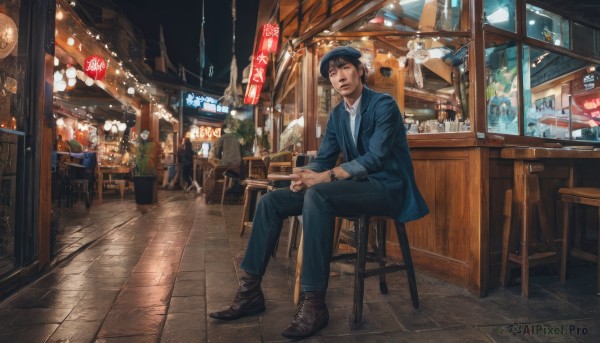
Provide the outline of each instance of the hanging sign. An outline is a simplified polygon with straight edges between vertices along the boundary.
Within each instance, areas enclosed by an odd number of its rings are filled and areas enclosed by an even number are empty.
[[[279,26],[275,24],[265,24],[262,29],[262,33],[260,43],[257,51],[264,51],[269,53],[273,53],[277,52],[277,49],[279,37]]]
[[[84,70],[85,74],[95,80],[103,80],[105,76],[107,66],[105,61],[101,56],[93,55],[86,58],[84,62]]]
[[[258,103],[262,89],[262,84],[248,84],[245,95],[244,99],[244,103],[246,104],[250,104],[254,105]]]

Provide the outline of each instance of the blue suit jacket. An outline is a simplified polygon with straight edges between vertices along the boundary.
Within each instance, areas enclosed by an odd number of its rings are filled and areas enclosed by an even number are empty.
[[[356,119],[356,145],[351,134],[349,114],[345,109],[343,101],[334,108],[330,114],[325,134],[317,156],[306,168],[319,172],[331,169],[335,166],[338,157],[341,151],[346,160],[340,166],[356,180],[367,179],[378,187],[382,193],[388,205],[388,211],[397,221],[404,222],[418,219],[429,213],[427,206],[415,183],[413,168],[406,136],[406,132],[400,111],[394,99],[389,95],[376,92],[364,86],[360,103],[360,109]]]

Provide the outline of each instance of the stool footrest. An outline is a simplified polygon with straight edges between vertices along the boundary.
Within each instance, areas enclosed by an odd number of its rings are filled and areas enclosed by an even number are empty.
[[[584,251],[580,249],[575,248],[571,248],[570,254],[574,257],[590,262],[597,262],[598,259],[597,256],[589,252]]]
[[[536,253],[529,256],[528,255],[529,265],[533,266],[552,263],[556,261],[557,256],[556,252],[545,252],[541,253]],[[522,256],[510,253],[508,258],[510,262],[521,264],[522,262]]]
[[[379,276],[384,273],[386,274],[388,273],[402,271],[407,269],[406,265],[402,264],[396,264],[392,265],[386,266],[382,268],[377,268],[369,269],[365,270],[364,274],[363,274],[365,278],[367,278],[373,276]]]

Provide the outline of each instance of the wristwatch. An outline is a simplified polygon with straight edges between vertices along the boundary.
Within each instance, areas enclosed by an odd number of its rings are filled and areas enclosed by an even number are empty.
[[[337,178],[335,172],[332,170],[334,169],[330,170],[330,175],[329,173],[330,178],[330,182],[333,182],[337,180]]]

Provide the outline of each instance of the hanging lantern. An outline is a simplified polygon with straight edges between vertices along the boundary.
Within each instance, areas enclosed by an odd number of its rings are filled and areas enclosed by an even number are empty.
[[[246,104],[250,104],[254,105],[257,104],[260,97],[260,94],[262,90],[262,84],[249,84],[247,88],[246,93],[244,99],[244,103]]]
[[[260,43],[258,49],[260,51],[265,51],[269,53],[273,53],[277,52],[277,49],[279,37],[279,26],[275,24],[265,24],[263,26],[261,38]]]
[[[17,27],[14,21],[8,16],[4,14],[0,13],[0,59],[7,57],[11,53],[15,46],[17,42],[18,34]]]
[[[106,72],[106,64],[105,60],[101,57],[96,55],[93,55],[86,58],[84,62],[84,72],[90,77],[95,80],[103,80]]]

